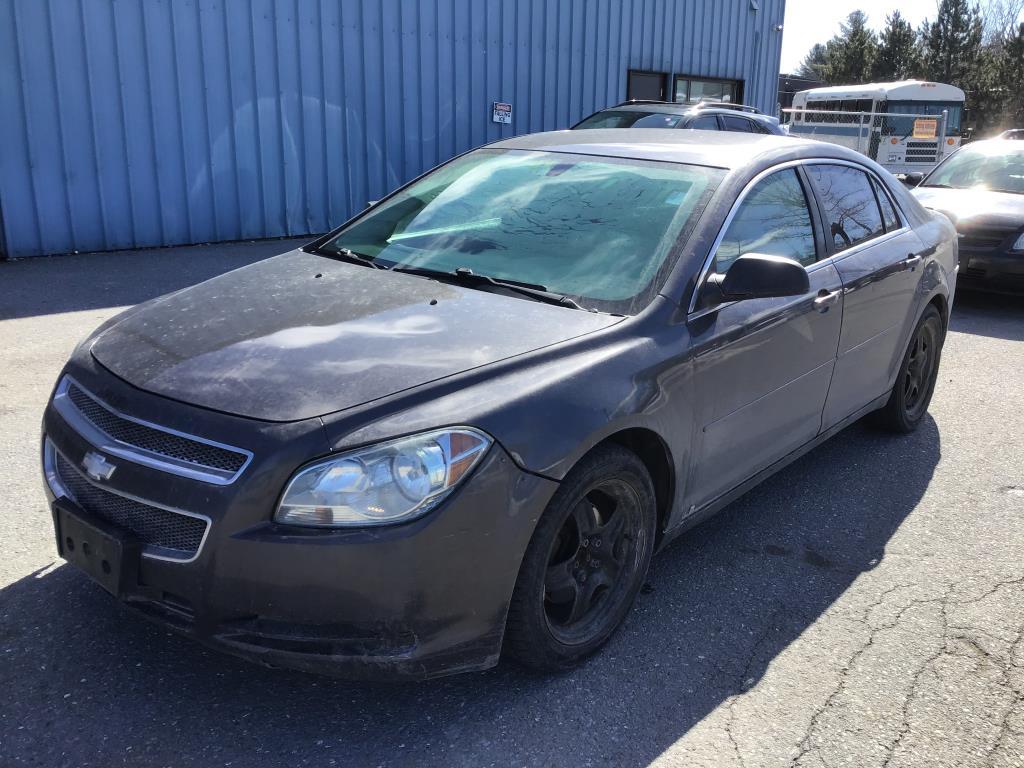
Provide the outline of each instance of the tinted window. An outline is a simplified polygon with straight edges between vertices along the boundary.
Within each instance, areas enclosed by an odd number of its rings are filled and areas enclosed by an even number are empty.
[[[881,234],[884,230],[878,205],[867,174],[852,167],[835,165],[815,165],[808,168],[825,206],[826,226],[831,233],[835,249],[839,251]]]
[[[764,179],[743,199],[716,252],[714,271],[723,275],[735,259],[746,252],[789,257],[807,266],[817,260],[812,224],[804,191],[795,170],[788,169],[775,173]]]
[[[649,111],[629,110],[606,110],[590,116],[574,127],[578,129],[649,127],[674,128],[682,116]]]
[[[900,223],[892,201],[883,187],[877,180],[872,179],[881,209],[886,231],[890,232],[900,228]]]
[[[724,126],[724,130],[728,131],[743,132],[750,132],[751,128],[750,121],[743,118],[729,115],[722,115],[721,118]]]
[[[719,130],[717,120],[714,115],[704,115],[706,116],[697,117],[686,126],[691,129],[706,130]]]

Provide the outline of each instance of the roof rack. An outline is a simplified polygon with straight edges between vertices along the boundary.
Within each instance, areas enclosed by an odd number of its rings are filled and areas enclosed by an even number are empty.
[[[698,109],[707,108],[720,108],[756,114],[765,114],[760,110],[751,106],[729,102],[720,102],[702,101],[693,106]]]
[[[692,104],[682,102],[642,99],[633,99],[624,101],[615,106],[642,105],[661,105],[672,106],[685,109],[693,109],[716,108],[725,109],[762,115],[765,114],[760,110],[751,106],[731,102],[709,101],[703,101]]]
[[[689,106],[681,103],[660,100],[642,99],[630,99],[622,102],[615,106],[640,105],[650,104],[653,105],[669,105],[681,107]]]

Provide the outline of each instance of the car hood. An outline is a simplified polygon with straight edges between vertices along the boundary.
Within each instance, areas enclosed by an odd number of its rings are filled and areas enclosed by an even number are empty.
[[[367,268],[295,250],[136,307],[97,334],[91,344],[91,353],[102,366],[140,389],[215,410],[269,421],[291,421],[324,415],[607,327],[621,318],[455,286],[420,277]]]
[[[1024,195],[973,189],[949,189],[934,187],[917,187],[912,190],[913,194],[923,206],[942,212],[951,218],[958,226],[962,224],[982,223],[1010,227],[1016,225],[1024,225]]]

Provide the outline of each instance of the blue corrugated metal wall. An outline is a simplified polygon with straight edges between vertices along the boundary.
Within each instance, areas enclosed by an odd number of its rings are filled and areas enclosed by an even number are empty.
[[[746,102],[774,110],[784,0],[196,0],[0,0],[0,205],[8,257],[266,237],[323,232],[405,180],[465,149],[512,134],[564,128],[595,110],[624,99],[628,68],[744,80]],[[493,101],[511,101],[515,110],[511,127],[490,122]]]

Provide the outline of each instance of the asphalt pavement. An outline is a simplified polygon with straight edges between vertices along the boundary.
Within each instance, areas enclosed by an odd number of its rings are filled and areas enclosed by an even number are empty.
[[[57,557],[38,467],[38,428],[43,406],[63,362],[80,338],[121,308],[287,249],[290,243],[277,241],[27,260],[0,266],[0,766],[363,766],[817,766],[1023,766],[1024,749],[1024,300],[963,295],[955,307],[930,418],[910,437],[893,437],[856,424],[678,541],[655,559],[648,585],[627,623],[603,652],[574,672],[542,677],[505,662],[489,672],[409,685],[354,684],[250,665],[202,648],[139,618]]]

